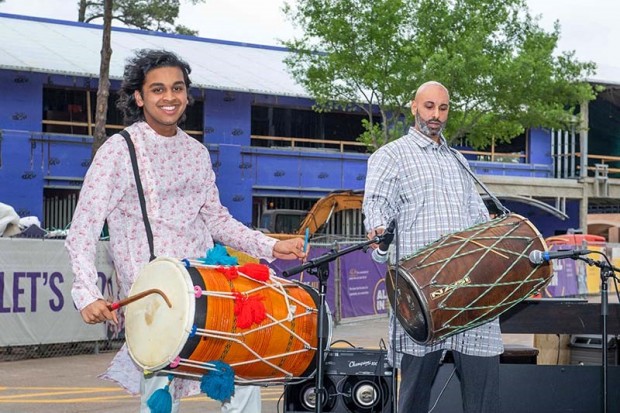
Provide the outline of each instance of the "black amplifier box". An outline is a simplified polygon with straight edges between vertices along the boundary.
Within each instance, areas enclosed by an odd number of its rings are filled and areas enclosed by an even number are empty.
[[[322,411],[332,413],[393,413],[394,409],[393,387],[393,371],[388,362],[387,351],[383,350],[373,350],[354,348],[332,348],[327,351],[324,366],[324,387],[326,396],[322,404]],[[313,377],[305,381],[295,384],[286,385],[284,397],[284,413],[298,413],[315,412],[317,397],[315,390],[315,378]]]
[[[328,350],[324,366],[324,372],[328,375],[344,375],[349,376],[353,375],[384,376],[392,376],[393,372],[392,368],[388,362],[387,350],[376,350],[353,348],[332,348]]]

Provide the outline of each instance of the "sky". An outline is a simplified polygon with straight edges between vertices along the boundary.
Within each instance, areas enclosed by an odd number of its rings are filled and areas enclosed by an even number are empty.
[[[540,24],[545,30],[550,31],[555,21],[559,21],[561,26],[561,37],[558,43],[558,51],[575,51],[578,60],[595,62],[599,68],[596,78],[620,81],[620,54],[617,49],[620,41],[620,0],[527,0],[528,6],[533,15],[540,15]],[[192,5],[187,1],[182,0],[180,15],[178,22],[199,32],[199,36],[209,38],[270,45],[280,45],[279,40],[292,38],[296,32],[281,10],[286,0],[205,0],[202,4]],[[0,6],[0,12],[77,21],[77,0],[5,0]]]

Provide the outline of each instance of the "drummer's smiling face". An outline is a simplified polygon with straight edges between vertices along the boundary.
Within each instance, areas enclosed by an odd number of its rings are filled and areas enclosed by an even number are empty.
[[[416,121],[415,128],[422,133],[437,142],[439,142],[441,133],[448,118],[449,108],[449,94],[446,88],[442,85],[436,82],[430,82],[423,85],[419,88],[413,101],[411,109]]]
[[[177,128],[177,123],[185,111],[188,103],[188,92],[182,70],[178,67],[158,67],[147,72],[141,91],[134,91],[137,106],[142,108],[145,120],[158,134],[165,136],[175,136]]]

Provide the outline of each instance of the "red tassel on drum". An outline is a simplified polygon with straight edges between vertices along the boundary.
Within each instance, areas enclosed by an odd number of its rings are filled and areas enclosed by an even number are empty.
[[[219,267],[216,267],[216,270],[224,275],[229,280],[233,280],[237,278],[238,274],[237,267],[233,266],[225,267],[221,266],[217,266]]]
[[[264,297],[259,295],[246,296],[236,291],[233,291],[235,305],[234,306],[234,313],[237,318],[237,326],[241,328],[249,328],[253,323],[260,324],[266,317],[266,310],[263,301]]]
[[[253,263],[247,263],[237,268],[239,271],[251,278],[260,281],[267,281],[270,276],[270,272],[269,267],[263,264]]]

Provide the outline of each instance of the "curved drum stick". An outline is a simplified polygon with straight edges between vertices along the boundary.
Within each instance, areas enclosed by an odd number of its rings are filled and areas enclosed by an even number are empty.
[[[152,294],[158,294],[164,299],[170,309],[172,306],[167,296],[161,290],[157,289],[149,289],[134,295],[126,298],[114,303],[108,304],[108,309],[111,311],[117,310],[119,308],[128,304]]]

